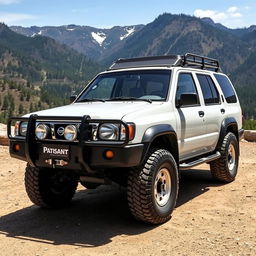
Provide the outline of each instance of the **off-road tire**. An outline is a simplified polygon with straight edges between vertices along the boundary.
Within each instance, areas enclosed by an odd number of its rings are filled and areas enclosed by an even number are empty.
[[[41,207],[54,208],[58,208],[67,205],[71,200],[75,193],[78,183],[78,178],[75,176],[65,172],[56,169],[38,168],[33,167],[28,164],[25,171],[25,186],[27,194],[31,201],[36,205]]]
[[[179,181],[178,176],[178,170],[177,165],[173,157],[170,152],[164,149],[151,149],[148,154],[142,166],[131,169],[128,178],[127,194],[129,207],[132,214],[136,219],[147,223],[156,224],[164,223],[170,219],[171,215],[176,203],[178,192]],[[161,173],[163,169],[167,176],[170,175],[170,195],[167,197],[168,199],[164,205],[160,206],[157,201],[156,192],[155,188],[159,185],[155,186],[159,173],[161,177]]]
[[[210,161],[210,165],[211,173],[213,178],[219,181],[228,183],[234,181],[237,174],[238,165],[239,161],[239,145],[236,137],[233,133],[229,132],[224,138],[222,144],[220,152],[222,156],[218,159],[211,162]],[[233,160],[234,160],[232,165],[230,165],[231,157],[229,152],[230,146],[234,151],[233,155],[235,156]]]

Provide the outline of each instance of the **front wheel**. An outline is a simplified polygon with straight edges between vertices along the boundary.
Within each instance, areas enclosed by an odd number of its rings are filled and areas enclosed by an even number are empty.
[[[176,163],[170,152],[164,149],[152,149],[146,157],[144,164],[140,167],[135,168],[130,171],[128,178],[128,184],[127,191],[128,201],[131,212],[135,218],[144,222],[155,224],[163,223],[170,219],[177,200],[178,190],[178,171]]]
[[[26,191],[31,201],[38,206],[52,208],[57,208],[65,205],[70,202],[72,198],[75,193],[78,183],[78,177],[68,172],[60,170],[55,169],[41,168],[37,168],[33,167],[28,164],[26,168],[25,175],[25,183]]]

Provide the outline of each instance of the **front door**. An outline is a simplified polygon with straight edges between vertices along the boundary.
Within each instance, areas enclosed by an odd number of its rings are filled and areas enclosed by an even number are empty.
[[[176,111],[177,129],[176,128],[177,134],[179,147],[180,161],[197,156],[205,152],[204,138],[206,130],[204,119],[204,112],[200,102],[200,98],[198,92],[192,73],[188,72],[179,72],[177,78],[176,102],[179,102],[181,94],[187,94],[191,93],[196,94],[198,99],[196,103],[192,105],[184,105],[176,107]]]

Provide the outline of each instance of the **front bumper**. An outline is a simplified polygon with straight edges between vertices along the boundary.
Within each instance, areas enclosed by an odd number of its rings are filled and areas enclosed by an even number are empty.
[[[131,167],[139,165],[141,161],[144,147],[144,144],[139,144],[127,145],[123,147],[113,147],[109,145],[85,146],[87,145],[82,146],[74,144],[69,145],[70,152],[70,156],[69,160],[65,160],[68,164],[63,166],[55,165],[56,168],[72,169],[79,170],[83,169],[87,170],[87,166],[93,169],[103,168],[126,167]],[[39,142],[33,145],[33,154],[27,155],[26,152],[26,142],[20,140],[10,139],[10,145],[9,149],[11,157],[17,158],[21,160],[29,162],[29,159],[32,160],[34,166],[39,167],[43,167],[48,168],[54,166],[54,160],[52,164],[50,164],[45,161],[49,159],[43,158],[39,153],[43,145],[46,146],[57,145],[52,143],[47,143],[49,144]],[[104,154],[107,150],[111,150],[115,156],[111,159],[106,159]],[[15,145],[20,144],[20,150],[17,152],[15,149]]]
[[[99,141],[93,142],[87,140],[89,134],[85,134],[88,129],[88,123],[90,119],[86,116],[80,118],[81,123],[80,127],[84,132],[80,134],[78,141],[74,142],[55,140],[42,141],[36,140],[34,132],[35,122],[39,119],[41,120],[47,117],[31,116],[28,121],[28,129],[26,138],[14,137],[10,136],[11,132],[10,131],[11,121],[8,125],[8,134],[10,141],[10,145],[9,150],[12,157],[28,162],[31,166],[47,168],[55,168],[79,170],[87,172],[92,172],[95,170],[100,169],[120,167],[132,167],[140,164],[143,154],[144,144],[128,144],[128,138],[123,142],[109,142]],[[64,146],[69,148],[69,155],[68,159],[62,159],[61,157],[46,159],[42,154],[42,146],[53,147]],[[110,149],[113,153],[113,157],[110,159],[105,158],[105,152]],[[50,117],[54,119],[58,117]],[[11,120],[16,120],[16,117]]]

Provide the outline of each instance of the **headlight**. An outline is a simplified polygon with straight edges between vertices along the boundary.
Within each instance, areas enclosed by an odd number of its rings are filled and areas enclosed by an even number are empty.
[[[65,127],[64,132],[64,136],[66,140],[73,141],[77,138],[77,130],[76,126],[72,125],[69,125]]]
[[[41,140],[45,139],[48,136],[49,132],[49,127],[44,124],[38,124],[35,131],[36,137]]]
[[[118,140],[119,138],[119,134],[120,126],[116,124],[102,124],[99,129],[98,134],[100,139],[103,140]]]
[[[25,137],[27,132],[27,130],[28,122],[21,122],[19,125],[19,133],[20,135]]]

